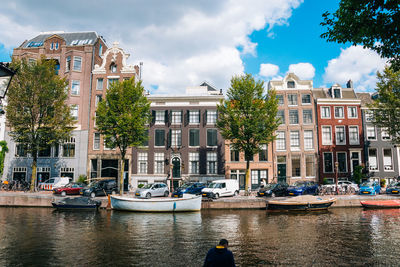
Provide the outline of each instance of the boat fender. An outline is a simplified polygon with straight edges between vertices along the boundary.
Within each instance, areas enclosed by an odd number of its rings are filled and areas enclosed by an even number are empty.
[[[173,205],[173,211],[175,211],[176,207],[176,202],[174,202]]]

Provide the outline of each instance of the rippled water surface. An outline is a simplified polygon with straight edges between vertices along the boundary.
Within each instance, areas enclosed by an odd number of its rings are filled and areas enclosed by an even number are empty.
[[[240,211],[210,211],[204,210],[200,213],[166,214],[154,214],[99,211],[101,212],[58,212],[51,209],[27,208],[0,208],[0,266],[201,266],[208,250],[222,238],[228,239],[238,266],[290,265],[307,266],[343,265],[347,266],[360,265],[399,265],[400,257],[400,210],[365,211],[361,209],[333,209],[329,212],[300,214],[302,213],[269,214],[262,210]]]

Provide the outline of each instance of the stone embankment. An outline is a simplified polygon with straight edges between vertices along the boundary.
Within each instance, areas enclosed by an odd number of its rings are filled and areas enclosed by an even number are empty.
[[[61,196],[56,196],[49,192],[30,193],[1,191],[0,194],[0,207],[52,207],[51,202]],[[253,196],[238,196],[236,197],[231,197],[221,198],[217,200],[203,201],[202,205],[202,209],[262,209],[266,207],[266,202],[267,198],[260,198]],[[332,208],[361,207],[360,201],[367,200],[377,199],[381,200],[386,199],[400,199],[400,196],[388,195],[383,194],[375,196],[355,195],[324,196],[321,198],[327,198],[334,197],[338,200],[332,206]],[[101,208],[105,208],[107,205],[107,197],[98,197],[102,202]],[[277,197],[276,200],[285,198],[282,197]]]

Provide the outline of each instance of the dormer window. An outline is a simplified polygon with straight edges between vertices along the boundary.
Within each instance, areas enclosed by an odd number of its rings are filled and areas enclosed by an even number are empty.
[[[110,66],[110,69],[111,73],[116,73],[117,71],[117,65],[114,63],[113,62]]]
[[[341,98],[341,89],[339,88],[335,88],[337,89],[333,89],[333,94],[334,98]]]
[[[295,82],[293,81],[288,81],[287,84],[287,88],[295,88]]]

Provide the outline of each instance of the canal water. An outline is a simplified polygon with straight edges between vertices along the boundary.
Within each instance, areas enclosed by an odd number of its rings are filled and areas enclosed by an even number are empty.
[[[229,211],[204,210],[200,213],[166,214],[152,214],[109,211],[89,212],[58,212],[51,209],[33,208],[0,208],[0,266],[202,266],[206,252],[222,238],[228,238],[237,266],[295,265],[299,266],[354,265],[400,265],[400,210],[387,210],[367,211],[360,209],[333,209],[327,212],[270,214],[261,210]]]

